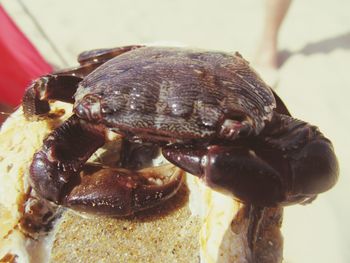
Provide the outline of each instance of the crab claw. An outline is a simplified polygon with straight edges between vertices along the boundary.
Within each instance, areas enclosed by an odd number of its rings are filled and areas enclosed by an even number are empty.
[[[183,171],[170,164],[166,165],[133,171],[122,168],[109,168],[85,164],[92,154],[105,143],[105,130],[103,126],[90,124],[73,115],[65,122],[51,133],[43,142],[43,147],[36,153],[30,166],[30,182],[35,191],[42,197],[61,205],[67,206],[81,211],[114,216],[125,216],[157,205],[171,197],[177,192],[182,184]]]
[[[177,166],[201,178],[212,188],[229,193],[243,202],[261,206],[289,205],[299,203],[305,204],[314,200],[318,194],[325,192],[334,186],[338,179],[339,171],[338,162],[331,142],[314,126],[286,115],[275,113],[273,118],[260,135],[251,138],[235,142],[230,145],[192,146],[171,145],[163,148],[163,156]]]
[[[278,155],[283,156],[282,160],[273,162],[274,167],[289,167],[284,171],[288,194],[282,205],[287,205],[297,203],[308,203],[314,200],[319,194],[329,190],[336,184],[339,174],[339,167],[332,143],[321,133],[317,127],[310,124],[285,115],[276,113],[261,135],[263,145],[260,149],[259,155],[265,158],[269,156],[261,150],[262,148],[268,149]]]
[[[29,176],[31,185],[39,195],[47,199],[56,203],[60,203],[61,198],[65,191],[66,185],[73,183],[76,179],[76,175],[84,164],[95,151],[105,143],[105,137],[104,130],[97,126],[89,125],[81,121],[77,116],[73,115],[64,123],[45,138],[42,148],[36,153],[35,153],[29,170],[30,176]]]
[[[190,146],[186,147],[179,145],[174,144],[174,145],[163,147],[162,152],[163,156],[170,162],[184,170],[190,173],[199,177],[202,177],[203,173],[203,168],[201,164],[204,156],[205,156],[207,151],[206,148],[195,148]]]
[[[96,214],[112,216],[126,216],[145,209],[156,206],[175,195],[181,186],[183,178],[183,171],[170,164],[162,166],[142,169],[138,171],[132,171],[120,168],[105,168],[98,166],[86,166],[81,173],[81,179],[80,183],[76,185],[64,199],[63,204],[76,210]]]
[[[271,206],[285,199],[285,191],[282,178],[279,173],[266,162],[257,156],[253,151],[241,146],[232,146],[228,147],[222,146],[215,145],[200,149],[182,148],[175,146],[169,146],[163,149],[163,154],[166,159],[183,169],[201,178],[206,184],[212,188],[232,195],[237,199],[247,203],[252,203],[263,206]]]

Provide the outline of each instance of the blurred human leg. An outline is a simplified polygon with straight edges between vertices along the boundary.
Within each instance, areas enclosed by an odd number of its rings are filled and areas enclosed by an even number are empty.
[[[262,68],[273,69],[277,69],[278,67],[277,55],[278,49],[278,34],[282,23],[289,9],[292,0],[265,0],[265,12],[264,25],[262,35],[260,42],[258,46],[257,53],[254,62],[255,65]]]

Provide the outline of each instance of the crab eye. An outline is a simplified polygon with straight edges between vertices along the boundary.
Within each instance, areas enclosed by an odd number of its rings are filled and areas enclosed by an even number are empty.
[[[75,106],[74,111],[80,118],[88,120],[97,120],[101,118],[101,107],[100,98],[94,95],[87,95]]]

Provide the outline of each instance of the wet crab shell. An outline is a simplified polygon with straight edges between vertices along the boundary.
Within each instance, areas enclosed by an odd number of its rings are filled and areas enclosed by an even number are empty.
[[[80,118],[95,122],[100,122],[109,127],[117,128],[119,131],[136,134],[140,137],[166,141],[204,138],[217,137],[221,127],[226,121],[235,120],[241,122],[248,122],[256,136],[263,129],[266,121],[270,121],[276,104],[272,91],[261,79],[255,71],[250,68],[248,62],[237,53],[211,52],[189,49],[150,47],[142,47],[123,54],[112,59],[105,63],[82,80],[75,95],[74,111]]]

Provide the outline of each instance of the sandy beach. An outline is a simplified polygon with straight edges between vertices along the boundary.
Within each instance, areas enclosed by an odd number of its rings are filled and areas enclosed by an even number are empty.
[[[350,141],[347,135],[350,125],[349,109],[350,83],[350,2],[343,0],[331,1],[321,0],[293,1],[280,35],[281,62],[276,89],[294,116],[318,126],[333,143],[340,163],[340,179],[335,188],[328,192],[319,196],[313,204],[306,206],[292,206],[285,209],[283,229],[285,239],[284,252],[285,262],[292,263],[327,262],[350,263],[350,189],[350,163],[347,159],[350,154]],[[180,0],[159,0],[147,1],[135,0],[77,1],[29,0],[23,1],[27,10],[17,1],[4,0],[1,3],[46,59],[59,68],[76,65],[76,56],[82,51],[97,48],[143,43],[161,42],[226,51],[238,51],[248,60],[252,60],[261,33],[264,9],[262,1],[224,0],[220,1]],[[35,21],[39,24],[49,39],[55,44],[56,52],[35,25]],[[31,20],[30,14],[34,16],[36,21]]]

